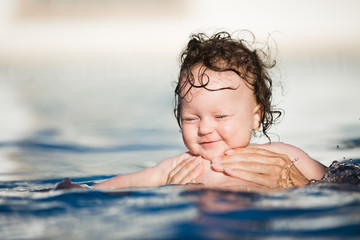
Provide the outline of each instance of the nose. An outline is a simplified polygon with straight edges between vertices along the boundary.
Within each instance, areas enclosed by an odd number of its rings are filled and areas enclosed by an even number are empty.
[[[204,135],[212,133],[214,130],[214,124],[211,120],[207,119],[202,119],[199,121],[198,130],[199,135]]]

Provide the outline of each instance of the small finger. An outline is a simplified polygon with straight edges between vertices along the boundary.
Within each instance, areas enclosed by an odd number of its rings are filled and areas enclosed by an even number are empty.
[[[197,174],[191,174],[200,163],[201,161],[202,160],[198,157],[193,157],[183,161],[172,170],[169,174],[167,184],[181,184],[189,178],[189,173],[191,177],[192,176]]]
[[[188,158],[179,163],[173,170],[171,170],[168,176],[167,185],[171,180],[185,165],[194,160],[195,160],[196,157],[191,157],[189,158]]]
[[[170,171],[168,175],[167,184],[169,184],[172,179],[177,173],[186,163],[190,158],[186,159],[181,162],[177,165],[176,164],[175,168]]]
[[[203,170],[203,166],[200,162],[194,169],[194,170],[190,172],[181,179],[178,183],[180,184],[193,183],[197,183],[196,178],[200,176]]]
[[[190,170],[189,172],[187,169],[185,173],[185,171],[181,171],[186,174],[180,174],[180,171],[179,174],[175,175],[169,183],[170,184],[185,184],[189,182],[191,182],[195,183],[196,181],[196,176],[197,178],[199,174],[201,169],[201,164],[199,164],[195,166],[196,167]]]

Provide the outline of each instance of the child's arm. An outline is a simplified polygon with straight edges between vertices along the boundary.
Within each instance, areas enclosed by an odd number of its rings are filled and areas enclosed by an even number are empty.
[[[177,166],[181,161],[191,156],[189,155],[191,154],[185,153],[174,157],[168,158],[162,161],[155,166],[141,170],[137,172],[117,176],[100,183],[93,185],[93,187],[98,188],[124,188],[135,187],[154,186],[165,185],[167,182],[168,176],[171,170]]]
[[[131,173],[117,176],[100,183],[93,185],[93,187],[98,188],[127,188],[131,187],[152,186],[161,185],[162,181],[161,177],[159,172],[162,172],[155,166],[153,167],[147,168],[134,173]]]

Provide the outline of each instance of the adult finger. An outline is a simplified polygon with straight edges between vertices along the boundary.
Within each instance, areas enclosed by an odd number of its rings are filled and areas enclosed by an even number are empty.
[[[271,170],[267,172],[263,171],[264,172],[254,170],[252,171],[248,169],[230,168],[225,167],[223,170],[227,175],[258,184],[259,185],[271,188],[275,188],[279,189],[297,186],[302,186],[309,183],[309,180],[297,169],[295,165],[283,167],[277,166],[266,166],[266,169]]]
[[[300,172],[296,166],[292,164],[293,165],[289,165],[290,170],[290,174],[289,178],[290,178],[294,185],[295,186],[302,186],[309,183],[310,181]]]
[[[287,182],[291,181],[294,186],[301,186],[310,182],[299,170],[294,163],[299,159],[295,159],[291,160],[286,154],[282,154],[270,151],[264,149],[252,148],[235,148],[237,149],[232,149],[225,152],[226,157],[224,158],[222,163],[225,162],[239,161],[240,159],[243,161],[255,161],[264,163],[266,161],[272,164],[281,166],[285,169],[289,169],[288,173]],[[237,156],[236,158],[230,156]],[[232,167],[234,166],[229,166]]]
[[[237,169],[240,170],[257,173],[261,174],[265,174],[269,175],[274,174],[279,174],[282,168],[282,166],[278,165],[260,163],[258,162],[237,161],[235,162],[218,162],[212,163],[212,168],[216,171],[224,171],[225,168]]]
[[[234,177],[253,183],[264,187],[273,188],[277,188],[277,179],[272,178],[271,176],[247,171],[237,169],[225,168],[224,171],[227,175]]]
[[[248,162],[275,165],[284,166],[290,163],[291,163],[291,161],[287,155],[283,155],[263,154],[265,152],[239,152],[241,153],[236,153],[229,155],[227,155],[221,158],[216,158],[212,160],[212,163],[221,162],[222,164],[226,163],[239,162]]]
[[[291,181],[294,186],[301,186],[306,184],[310,182],[309,181],[300,171],[296,166],[294,163],[299,159],[295,159],[291,160],[286,154],[281,154],[262,149],[250,148],[238,148],[236,149],[232,149],[228,151],[228,155],[230,156],[233,154],[247,153],[251,154],[251,152],[255,152],[260,153],[265,156],[274,157],[272,158],[271,158],[273,163],[276,163],[284,167],[289,169],[288,181]],[[246,162],[246,157],[245,160]]]
[[[286,159],[290,162],[291,162],[290,158],[285,154],[283,154],[271,151],[265,149],[255,148],[234,148],[236,149],[231,149],[225,152],[225,156],[229,156],[237,154],[245,154],[245,155],[249,154],[250,156],[253,154],[259,154],[263,156],[272,157],[278,157]]]
[[[230,149],[225,152],[224,154],[227,155],[232,155],[240,153],[258,153],[263,155],[272,156],[276,156],[283,155],[281,154],[264,149],[260,148],[233,148],[235,149]]]

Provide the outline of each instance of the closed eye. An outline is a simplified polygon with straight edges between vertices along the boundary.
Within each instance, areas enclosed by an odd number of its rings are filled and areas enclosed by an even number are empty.
[[[186,117],[181,119],[183,120],[181,121],[188,122],[192,122],[197,120],[197,118],[195,117]]]
[[[228,115],[216,115],[215,118],[218,119],[223,119],[228,117]]]

